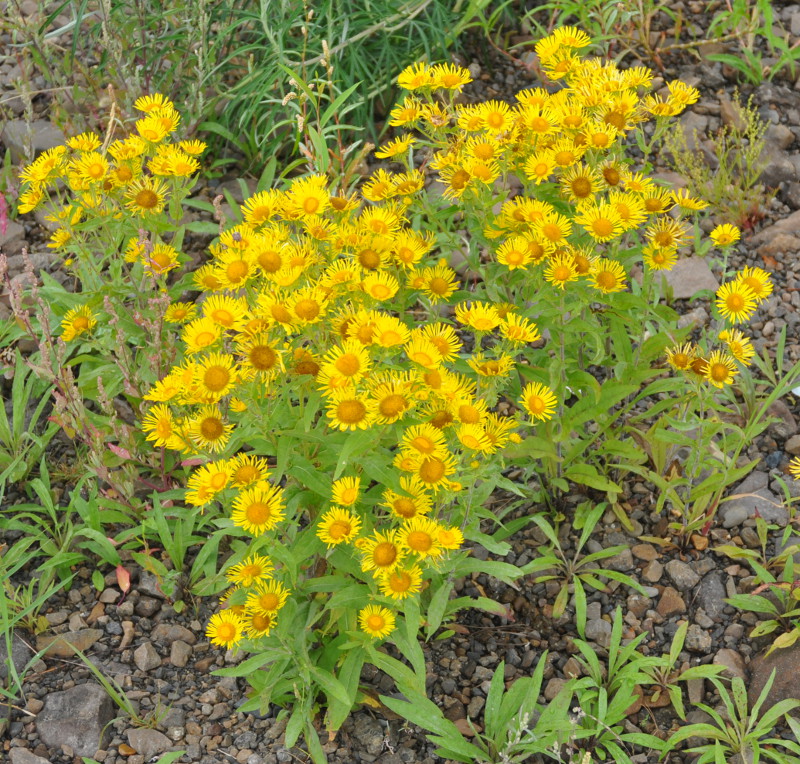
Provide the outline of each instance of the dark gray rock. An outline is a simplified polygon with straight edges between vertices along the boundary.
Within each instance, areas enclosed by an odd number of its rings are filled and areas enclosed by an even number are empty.
[[[12,748],[9,752],[9,758],[10,764],[51,764],[51,762],[47,759],[37,755],[25,748]]]
[[[712,571],[703,578],[698,589],[696,597],[696,604],[703,609],[708,617],[715,619],[721,617],[725,604],[724,600],[726,596],[726,592],[724,583],[722,579],[722,574],[716,571]]]
[[[46,697],[44,707],[36,719],[37,730],[41,740],[48,748],[60,750],[62,745],[69,745],[78,756],[93,756],[98,749],[104,748],[103,742],[108,739],[109,730],[105,727],[114,717],[114,705],[110,697],[100,685],[93,683],[85,683],[62,692],[52,693]]]
[[[699,583],[700,577],[688,564],[679,560],[671,560],[665,566],[666,573],[676,588],[680,591],[686,591],[692,588]]]
[[[797,679],[800,674],[800,644],[796,643],[789,647],[774,650],[767,658],[763,653],[756,657],[750,665],[751,677],[748,687],[748,695],[751,705],[755,702],[765,686],[772,672],[776,672],[774,682],[761,709],[762,713],[781,701],[787,699],[799,699]]]
[[[31,651],[25,643],[17,634],[13,634],[11,640],[11,651],[10,658],[16,672],[18,675],[22,672],[32,655]],[[9,657],[5,635],[0,635],[0,679],[4,680],[8,677],[9,671]]]
[[[720,284],[712,273],[705,258],[697,257],[679,259],[672,268],[664,274],[666,281],[672,289],[673,297],[677,299],[690,299],[698,292],[704,290],[716,291]]]
[[[781,500],[768,489],[764,488],[724,503],[720,508],[720,515],[723,527],[730,528],[740,525],[744,520],[754,518],[758,515],[769,523],[775,523],[782,527],[787,524],[789,517],[788,512]]]
[[[137,648],[134,652],[133,656],[135,665],[142,671],[146,672],[159,667],[162,662],[158,653],[152,643],[146,642]]]

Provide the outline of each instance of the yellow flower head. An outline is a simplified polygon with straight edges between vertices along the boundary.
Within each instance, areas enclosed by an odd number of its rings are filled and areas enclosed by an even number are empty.
[[[234,500],[233,504],[232,519],[234,524],[254,536],[258,536],[265,532],[273,529],[279,521],[284,519],[284,502],[283,489],[265,481],[261,481],[253,486],[243,489]]]
[[[280,582],[274,579],[268,580],[261,580],[255,583],[255,590],[248,595],[246,603],[246,608],[252,612],[263,613],[275,613],[283,607],[287,598],[289,593],[285,586]]]
[[[773,292],[773,284],[769,273],[759,268],[746,266],[738,275],[736,280],[750,288],[758,302],[760,302],[768,297]]]
[[[243,638],[245,629],[245,619],[241,616],[228,610],[212,615],[205,632],[212,644],[227,648],[233,647]]]
[[[68,342],[83,334],[91,331],[97,324],[97,319],[94,314],[88,306],[84,305],[69,310],[65,315],[61,323],[62,334],[61,337],[64,342]]]
[[[321,517],[316,534],[321,541],[329,548],[343,543],[352,541],[358,534],[361,528],[361,519],[352,512],[344,508],[334,507]]]
[[[723,318],[732,323],[737,323],[748,320],[756,309],[757,303],[755,293],[746,283],[736,280],[722,285],[716,293],[716,306]]]
[[[722,388],[727,384],[731,384],[734,376],[738,373],[734,358],[730,355],[721,351],[714,351],[707,359],[705,365],[705,377],[714,387]]]
[[[392,571],[402,563],[407,554],[406,550],[401,546],[395,530],[380,531],[376,530],[372,535],[364,539],[360,540],[359,549],[362,555],[361,570],[365,572],[372,571],[376,578]]]
[[[409,568],[397,568],[392,572],[385,575],[379,580],[379,587],[382,594],[394,600],[403,600],[420,591],[422,586],[422,570],[418,565],[414,565]]]
[[[690,342],[685,344],[676,346],[666,351],[667,355],[667,362],[675,369],[681,371],[689,370],[697,356],[695,347]]]
[[[358,621],[361,630],[370,636],[376,639],[381,639],[389,635],[395,628],[396,620],[394,614],[386,608],[378,605],[368,605],[359,611]]]
[[[533,420],[540,420],[545,421],[551,419],[557,404],[557,400],[552,390],[546,386],[540,383],[530,383],[523,390],[520,402]]]
[[[250,587],[257,583],[271,579],[274,570],[274,566],[268,557],[255,554],[246,558],[242,561],[231,566],[225,573],[226,579],[231,583],[238,586]]]
[[[356,476],[352,476],[339,479],[333,482],[331,490],[331,503],[345,507],[351,507],[358,501],[360,490],[360,477]]]

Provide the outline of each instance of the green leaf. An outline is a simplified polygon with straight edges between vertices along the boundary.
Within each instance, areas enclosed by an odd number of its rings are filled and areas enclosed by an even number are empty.
[[[428,640],[433,635],[440,626],[442,622],[449,598],[453,588],[453,582],[448,578],[443,580],[439,586],[434,592],[427,610],[426,619],[427,620],[426,633]]]
[[[312,678],[323,689],[329,700],[329,702],[334,700],[344,706],[352,708],[353,700],[342,683],[331,674],[312,665],[310,670]]]

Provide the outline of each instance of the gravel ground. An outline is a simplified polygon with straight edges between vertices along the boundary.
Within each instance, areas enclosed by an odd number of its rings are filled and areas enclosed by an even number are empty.
[[[65,634],[82,646],[98,668],[121,684],[142,715],[153,714],[155,729],[135,728],[100,696],[84,688],[93,679],[89,671],[56,643],[28,676],[21,706],[11,709],[0,758],[18,764],[68,763],[88,754],[108,764],[142,764],[163,750],[184,749],[183,762],[267,764],[308,760],[304,751],[283,746],[283,722],[276,721],[276,708],[262,718],[236,711],[247,687],[242,680],[212,676],[213,671],[242,659],[209,645],[201,635],[214,602],[201,600],[179,615],[147,573],[135,574],[131,591],[123,598],[112,573],[100,596],[91,584],[91,570],[82,568],[70,593],[53,598],[45,609],[50,634]],[[758,657],[769,640],[748,638],[757,616],[730,608],[723,599],[752,585],[750,568],[708,551],[660,549],[638,537],[664,537],[668,518],[656,512],[652,486],[632,481],[621,498],[635,529],[628,534],[610,511],[589,543],[588,552],[621,543],[627,548],[607,563],[609,567],[629,574],[645,587],[646,597],[612,581],[608,592],[589,593],[587,635],[602,656],[607,648],[613,610],[622,608],[626,640],[646,630],[642,651],[657,655],[666,652],[681,620],[691,624],[682,663],[720,663],[752,684],[758,682]],[[768,126],[764,180],[776,193],[753,220],[731,260],[732,267],[757,266],[772,271],[776,289],[750,326],[756,346],[774,352],[781,329],[787,327],[786,363],[800,360],[800,233],[800,82],[783,73],[755,88],[737,80],[736,72],[721,64],[684,54],[664,59],[663,79],[681,79],[700,88],[703,97],[680,119],[685,128],[714,131],[730,117],[729,104],[737,88],[753,101]],[[556,621],[551,616],[556,587],[522,580],[517,591],[487,576],[477,575],[456,585],[459,595],[488,595],[508,605],[508,619],[470,610],[460,618],[457,634],[425,645],[429,695],[467,735],[469,717],[480,730],[487,682],[502,659],[507,680],[529,675],[542,652],[549,649],[544,695],[550,699],[576,666],[572,610]],[[432,763],[441,761],[421,732],[383,708],[364,707],[353,714],[337,736],[323,745],[331,762]],[[776,420],[749,449],[746,457],[760,460],[756,471],[733,492],[756,493],[767,501],[781,494],[775,479],[800,449],[798,398],[790,395],[772,407]],[[531,53],[520,49],[511,58],[474,39],[464,60],[476,78],[467,95],[470,99],[510,99],[516,91],[537,83]],[[730,502],[724,506],[710,535],[712,547],[723,543],[758,548],[753,504]],[[29,215],[0,237],[0,245],[11,257],[12,268],[20,270],[22,245],[41,253],[42,223]],[[679,724],[672,707],[642,708],[630,714],[627,727],[665,736]],[[505,561],[523,566],[545,540],[537,529],[528,527],[511,538],[512,551]],[[710,321],[707,300],[676,300],[677,308],[699,326]],[[787,29],[800,33],[800,6],[774,2],[776,17]],[[364,685],[386,694],[394,691],[392,679],[368,667],[361,678]],[[691,708],[699,699],[715,706],[719,701],[710,684],[699,682],[690,689]],[[800,668],[800,652],[791,648],[780,653],[781,671],[791,678]],[[13,94],[13,67],[0,64],[0,100]],[[697,13],[700,3],[671,3],[701,28],[707,19]],[[82,742],[112,720],[99,750],[82,750]],[[36,642],[20,634],[13,654],[20,660]],[[575,545],[577,536],[567,523],[560,528],[567,553]],[[44,121],[35,128],[38,140],[53,140],[52,127]],[[36,118],[47,120],[48,100],[35,100]],[[34,255],[36,264],[59,274],[47,255]],[[675,752],[667,761],[690,762],[690,755]],[[682,274],[674,286],[691,284],[695,274]],[[784,527],[789,519],[785,511],[771,519]],[[666,165],[656,168],[665,178],[673,170]],[[82,731],[76,738],[68,735],[77,724]],[[699,721],[703,712],[693,710],[690,717]],[[663,15],[658,20],[666,29],[669,20]],[[5,148],[14,140],[4,133]],[[570,496],[574,504],[588,497]],[[639,761],[656,761],[645,753]]]

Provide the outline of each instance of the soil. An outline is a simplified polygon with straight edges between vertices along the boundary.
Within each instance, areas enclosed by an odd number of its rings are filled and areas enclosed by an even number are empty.
[[[235,664],[244,658],[209,645],[202,633],[215,604],[212,600],[195,600],[180,614],[151,577],[133,567],[132,590],[123,596],[113,571],[106,575],[106,591],[98,596],[88,566],[79,569],[71,589],[52,598],[43,609],[51,634],[88,632],[90,661],[127,691],[143,716],[152,713],[161,738],[149,733],[138,737],[129,718],[119,715],[111,724],[101,750],[88,754],[108,764],[140,764],[167,748],[187,751],[180,760],[199,764],[301,762],[310,760],[302,748],[286,749],[277,707],[262,715],[238,712],[247,688],[245,680],[213,675],[214,670]],[[680,622],[689,620],[692,636],[680,660],[689,664],[722,663],[745,678],[770,640],[748,638],[757,618],[724,603],[732,593],[747,591],[753,580],[750,568],[694,544],[681,549],[640,541],[641,537],[665,537],[668,517],[657,511],[653,486],[630,480],[621,499],[633,527],[627,531],[611,511],[606,513],[588,547],[590,552],[621,543],[627,548],[609,566],[630,575],[645,587],[645,596],[612,581],[606,592],[589,590],[587,631],[601,656],[607,652],[610,619],[619,607],[625,626],[625,640],[647,631],[641,651],[657,656],[667,651]],[[660,56],[658,77],[682,80],[699,88],[703,97],[680,120],[687,127],[704,124],[712,133],[725,117],[735,91],[752,100],[768,127],[769,162],[764,178],[775,194],[746,221],[748,228],[732,259],[733,267],[758,266],[772,272],[775,292],[750,325],[756,347],[775,353],[781,328],[787,328],[786,367],[800,360],[800,240],[794,237],[800,221],[800,149],[800,72],[783,71],[756,87],[741,80],[735,69],[706,58],[719,46],[706,46],[700,53],[685,49]],[[507,618],[470,609],[459,617],[454,633],[424,644],[429,695],[467,736],[482,728],[487,683],[502,660],[507,682],[530,674],[543,652],[548,651],[545,685],[549,694],[574,670],[577,632],[571,607],[560,619],[551,618],[556,586],[522,579],[515,588],[482,574],[456,583],[458,595],[491,597],[508,606]],[[81,761],[72,745],[45,745],[36,722],[48,697],[94,680],[92,674],[74,657],[45,655],[26,676],[23,698],[10,708],[0,760],[31,763],[17,749],[25,749],[53,764]],[[442,761],[422,732],[378,704],[359,707],[331,740],[323,736],[324,749],[331,763],[431,764]],[[531,45],[510,51],[472,35],[460,57],[475,77],[465,96],[470,100],[511,99],[516,91],[539,83]],[[732,492],[765,491],[773,497],[782,495],[775,478],[784,475],[790,456],[799,453],[800,401],[788,394],[772,409],[776,419],[745,453],[759,463],[749,483]],[[730,502],[709,533],[710,547],[731,543],[747,548],[759,547],[754,515],[746,506],[736,513]],[[630,714],[626,727],[666,736],[681,723],[671,706],[643,707]],[[536,527],[528,526],[510,538],[512,550],[504,561],[521,566],[532,559],[545,539]],[[680,39],[693,32],[702,36],[709,17],[698,12],[705,3],[669,3],[690,20]],[[361,679],[372,695],[395,693],[393,679],[368,666]],[[800,33],[800,6],[773,2],[776,20],[793,33]],[[677,309],[702,326],[710,314],[707,299],[676,300]],[[36,252],[48,235],[32,215],[22,219],[24,241]],[[720,702],[709,682],[692,687],[690,710],[699,699],[714,707]],[[573,549],[578,535],[567,522],[560,527],[566,551]],[[34,103],[37,118],[48,119],[49,98],[39,96]],[[632,751],[637,762],[657,761],[657,754]],[[670,30],[670,17],[657,15],[655,30]],[[692,754],[674,752],[667,762],[692,762]],[[6,96],[14,90],[2,65],[0,79]],[[777,525],[799,524],[786,513],[774,519]],[[516,43],[525,42],[526,30],[509,29]],[[672,170],[663,156],[657,171],[667,178]],[[11,545],[18,539],[13,533],[0,532],[0,540]],[[21,495],[10,491],[5,500],[6,512]],[[767,550],[773,553],[781,533],[772,532]],[[771,54],[761,38],[756,42],[766,62]],[[655,64],[626,57],[625,65]],[[19,635],[34,650],[35,637]],[[573,495],[569,505],[588,497]],[[521,480],[521,470],[508,475]],[[47,269],[58,275],[57,263]]]

